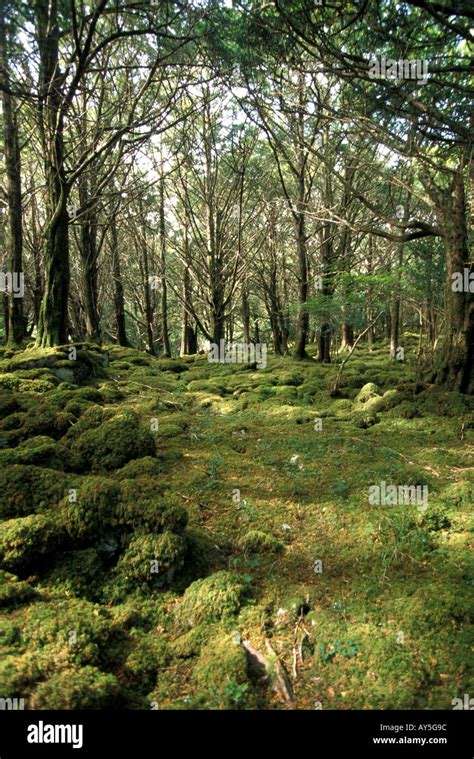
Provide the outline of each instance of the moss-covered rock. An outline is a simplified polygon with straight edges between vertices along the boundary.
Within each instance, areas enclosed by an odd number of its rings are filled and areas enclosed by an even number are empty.
[[[188,365],[184,361],[176,359],[166,359],[162,358],[164,359],[159,359],[156,363],[157,368],[164,372],[181,373],[188,370]]]
[[[55,383],[46,381],[47,380],[33,379],[32,380],[21,378],[14,373],[0,374],[0,388],[12,390],[21,393],[32,393],[43,394],[55,389]]]
[[[53,595],[48,598],[23,607],[15,615],[15,623],[21,627],[22,639],[32,653],[48,647],[47,654],[59,654],[62,662],[79,665],[92,664],[99,666],[116,634],[108,610],[96,604],[83,599]]]
[[[19,444],[16,448],[0,450],[0,466],[26,465],[30,465],[38,467],[47,467],[51,469],[66,470],[74,470],[79,463],[74,453],[61,443],[45,435],[30,438]]]
[[[75,484],[75,477],[59,471],[35,466],[15,464],[11,466],[0,469],[0,516],[5,519],[44,511],[55,506]]]
[[[209,572],[210,568],[219,563],[219,553],[215,543],[206,532],[193,526],[186,529],[186,550],[184,566],[179,575],[179,588],[184,591],[194,580],[206,576]]]
[[[375,383],[369,382],[364,385],[356,396],[355,401],[358,404],[364,404],[373,399],[381,395],[380,389]]]
[[[193,670],[192,678],[198,690],[197,697],[201,694],[205,697],[208,707],[220,709],[239,709],[252,708],[254,702],[247,670],[247,658],[241,643],[237,642],[234,635],[221,635],[213,639],[202,648],[199,658]]]
[[[207,643],[209,639],[217,634],[218,626],[216,625],[203,624],[192,628],[177,638],[171,643],[169,648],[172,655],[178,658],[182,658],[187,659],[198,655],[203,645]]]
[[[360,409],[362,410],[355,411],[352,415],[352,421],[355,426],[361,429],[366,429],[373,426],[379,422],[379,418],[375,411],[368,409],[369,410]]]
[[[130,650],[122,667],[122,671],[129,684],[134,684],[148,690],[154,685],[159,670],[167,666],[170,661],[170,653],[166,642],[163,636],[158,634],[154,631],[146,632],[132,629],[130,641]]]
[[[248,591],[247,585],[240,576],[225,570],[221,570],[206,578],[194,582],[186,589],[181,603],[174,613],[177,621],[184,629],[207,623],[212,623],[230,618],[237,614],[243,604]]]
[[[23,571],[36,563],[52,552],[57,550],[65,542],[65,533],[61,526],[50,516],[39,514],[8,520],[0,524],[0,563],[5,570],[13,572]]]
[[[250,530],[242,536],[239,539],[237,543],[239,549],[247,553],[254,554],[279,553],[283,552],[283,546],[275,537],[258,530]]]
[[[406,419],[411,419],[421,416],[420,411],[416,404],[412,402],[407,400],[403,400],[398,404],[390,409],[387,413],[387,417]]]
[[[121,556],[116,568],[117,574],[122,577],[133,587],[144,585],[160,587],[172,581],[174,575],[183,565],[186,548],[185,538],[171,532],[166,532],[156,535],[143,533],[137,529],[126,550]]]
[[[7,607],[12,606],[30,601],[38,595],[36,590],[28,583],[20,580],[15,575],[0,569],[0,607]]]
[[[115,472],[114,476],[120,480],[126,479],[145,478],[151,477],[155,478],[162,474],[163,468],[162,464],[157,458],[150,456],[145,456],[145,457],[134,459],[129,462],[122,468]]]
[[[85,470],[98,471],[111,470],[123,467],[129,460],[155,455],[155,441],[153,435],[141,425],[138,415],[131,411],[127,410],[120,412],[93,430],[87,430],[72,443],[72,450],[81,463],[81,468]],[[85,418],[82,417],[78,424]]]
[[[146,501],[138,499],[132,503],[128,503],[121,501],[117,511],[119,524],[128,526],[132,528],[143,528],[153,533],[162,532],[173,532],[177,534],[182,534],[185,530],[187,524],[188,516],[186,511],[182,506],[174,504],[167,504],[165,500]]]
[[[105,563],[100,553],[94,548],[81,549],[64,552],[58,555],[52,568],[42,578],[43,584],[54,586],[55,591],[70,595],[95,601],[100,599],[102,583],[105,571]]]
[[[31,706],[35,709],[70,710],[92,710],[113,708],[117,706],[120,689],[120,685],[116,677],[109,673],[105,673],[92,666],[88,665],[79,669],[65,669],[53,675],[36,687],[31,698]]]
[[[58,441],[68,430],[72,422],[71,414],[58,411],[51,404],[43,403],[36,405],[28,411],[24,419],[22,427],[22,438],[45,435]]]
[[[64,498],[58,509],[58,520],[72,540],[82,540],[99,536],[117,524],[117,514],[116,505],[119,499],[120,491],[119,485],[106,477],[92,476],[83,480],[77,490]]]
[[[293,371],[289,372],[283,372],[277,376],[277,385],[288,387],[288,386],[297,387],[303,384],[305,380],[304,374],[298,372]]]
[[[22,407],[18,399],[15,394],[7,390],[0,390],[0,418],[3,419],[13,413],[22,410]]]

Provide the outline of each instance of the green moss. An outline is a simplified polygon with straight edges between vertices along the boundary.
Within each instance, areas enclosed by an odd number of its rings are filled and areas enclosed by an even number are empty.
[[[144,477],[150,477],[155,478],[162,474],[162,465],[159,460],[151,456],[145,456],[147,457],[138,458],[131,461],[126,464],[120,470],[116,471],[114,476],[120,480],[125,479],[132,479]]]
[[[364,404],[373,399],[381,395],[379,387],[375,383],[369,382],[362,387],[355,399],[356,404]]]
[[[34,709],[70,710],[91,710],[113,708],[117,706],[120,688],[117,678],[112,674],[102,672],[95,667],[88,665],[78,670],[74,669],[66,669],[51,676],[44,682],[40,683],[32,694],[31,705]]]
[[[14,393],[0,389],[0,418],[3,419],[13,413],[19,411],[23,408]]]
[[[188,370],[188,365],[184,362],[180,360],[174,359],[159,359],[156,363],[157,368],[164,372],[180,373]]]
[[[117,385],[110,383],[103,384],[99,386],[99,391],[101,396],[102,402],[109,403],[117,403],[124,399],[124,394],[120,390]]]
[[[124,503],[129,503],[133,506],[134,502],[155,501],[163,494],[163,481],[150,473],[144,472],[143,476],[139,475],[129,478],[119,476],[126,471],[124,466],[118,474],[118,478],[114,473],[114,479],[117,479],[120,484],[121,492],[121,501]],[[143,459],[137,459],[136,461],[143,461]],[[130,462],[131,464],[136,462]]]
[[[67,402],[64,407],[65,412],[69,415],[71,415],[78,419],[90,408],[90,402],[79,399],[75,400],[74,399]]]
[[[426,512],[423,515],[420,523],[421,527],[429,531],[436,532],[442,530],[451,528],[451,522],[445,510],[440,506],[430,506]]]
[[[95,388],[91,387],[82,387],[77,389],[74,393],[74,398],[82,400],[89,401],[93,403],[99,404],[103,402],[103,396],[101,391]]]
[[[71,476],[59,471],[28,465],[16,465],[11,466],[0,469],[0,516],[4,518],[17,517],[44,511],[57,504],[64,496],[69,488],[74,487],[75,480]]]
[[[69,495],[62,500],[58,512],[58,521],[67,532],[71,539],[76,540],[98,536],[110,529],[111,526],[117,523],[116,508],[120,493],[119,485],[104,477],[87,477],[81,484],[76,493],[71,494],[72,500]]]
[[[78,440],[81,435],[96,429],[105,421],[112,416],[112,412],[106,411],[96,404],[86,409],[79,419],[70,428],[64,437],[64,442],[67,443]]]
[[[0,426],[1,430],[10,431],[15,430],[19,430],[23,424],[26,417],[26,412],[18,412],[10,414],[3,419]],[[17,436],[12,436],[7,439],[15,439]]]
[[[204,624],[195,627],[176,638],[170,645],[170,651],[173,656],[184,659],[193,657],[198,655],[203,645],[207,643],[210,638],[216,634],[218,629],[217,625]]]
[[[471,506],[474,502],[474,484],[467,481],[463,481],[459,482],[453,483],[443,489],[440,495],[440,500],[452,507]]]
[[[78,462],[75,456],[62,444],[49,437],[43,435],[31,438],[19,444],[18,448],[6,450],[0,450],[0,466],[27,465],[32,465],[38,467],[48,467],[52,469],[67,470],[75,469]]]
[[[172,581],[174,575],[183,565],[186,548],[186,542],[182,536],[169,532],[156,535],[145,534],[137,530],[125,551],[120,558],[116,568],[117,574],[122,577],[133,587],[144,585],[160,587]]]
[[[0,388],[9,389],[21,393],[29,392],[41,394],[54,390],[55,385],[51,382],[44,380],[30,380],[19,377],[15,374],[4,374],[0,376]]]
[[[142,527],[152,532],[163,532],[167,531],[182,534],[186,527],[188,516],[186,510],[182,507],[178,505],[168,504],[161,499],[158,501],[145,501],[137,500],[133,503],[127,503],[121,502],[117,510],[118,520],[120,524],[135,528]]]
[[[213,380],[193,380],[187,384],[187,388],[189,392],[204,392],[209,394],[220,395],[225,395],[225,386],[222,384],[220,384]]]
[[[8,520],[0,524],[0,561],[4,569],[13,572],[23,571],[60,547],[64,541],[64,530],[49,516],[39,514]]]
[[[247,553],[263,554],[268,553],[281,553],[283,550],[283,546],[275,537],[258,530],[251,530],[243,535],[238,541],[237,546],[238,544],[239,549]]]
[[[158,634],[154,631],[147,632],[137,631],[132,631],[131,638],[131,649],[127,656],[122,668],[122,671],[129,683],[141,685],[139,686],[149,691],[154,684],[159,670],[167,666],[170,661],[170,655],[167,644],[163,637]]]
[[[275,394],[277,398],[283,401],[291,401],[296,400],[298,396],[296,387],[289,385],[281,385],[275,389]]]
[[[98,552],[94,547],[80,550],[64,552],[58,556],[54,566],[43,576],[43,583],[53,586],[57,592],[61,592],[68,596],[72,595],[90,600],[98,600],[100,596],[100,589],[105,569],[104,561]]]
[[[12,606],[30,601],[37,596],[37,591],[26,582],[20,580],[13,574],[0,570],[0,607],[7,607]]]
[[[247,588],[245,583],[239,576],[223,569],[206,578],[195,581],[186,589],[181,603],[175,613],[176,620],[182,627],[187,628],[202,624],[216,622],[222,619],[230,618],[238,613],[245,599]]]
[[[305,378],[304,374],[297,372],[292,371],[290,372],[283,372],[277,376],[277,385],[282,386],[289,387],[287,386],[297,387],[301,385],[305,382]]]
[[[366,429],[373,426],[379,422],[379,417],[374,411],[370,410],[365,410],[355,411],[352,416],[352,421],[355,426],[361,429]]]
[[[203,647],[198,660],[193,670],[192,677],[198,691],[198,698],[201,693],[206,699],[208,707],[220,709],[240,709],[251,708],[254,704],[250,683],[247,672],[247,660],[245,652],[241,644],[236,642],[233,635],[222,635],[213,639]]]
[[[429,388],[418,396],[417,401],[423,414],[431,414],[437,416],[444,416],[460,418],[468,417],[470,412],[474,411],[474,397],[455,392],[442,391],[435,386]]]
[[[93,430],[87,430],[72,443],[72,450],[80,461],[82,469],[94,471],[111,470],[123,467],[129,460],[155,454],[155,441],[151,433],[146,430],[140,423],[139,417],[134,412],[126,410],[120,412]],[[83,422],[84,416],[78,423]]]
[[[185,580],[189,580],[188,585],[194,580],[207,574],[211,566],[217,563],[218,559],[218,550],[215,543],[204,530],[194,527],[188,527],[186,534],[187,548],[185,560],[185,570],[181,574]]]
[[[71,416],[69,413],[59,412],[49,404],[41,403],[29,410],[24,419],[22,427],[22,436],[25,438],[44,435],[57,440],[63,436],[68,430],[71,425]]]

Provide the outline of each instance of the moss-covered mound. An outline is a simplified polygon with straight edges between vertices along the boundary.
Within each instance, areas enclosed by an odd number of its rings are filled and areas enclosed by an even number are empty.
[[[198,704],[202,697],[207,708],[224,709],[239,709],[252,708],[255,704],[250,685],[247,672],[247,658],[243,647],[234,634],[217,636],[203,647],[193,670],[192,677],[197,689],[195,699]]]
[[[194,582],[186,589],[181,603],[175,613],[176,619],[182,627],[187,628],[206,623],[210,623],[229,618],[237,614],[244,602],[247,591],[247,586],[240,576],[227,571],[220,571],[208,577]]]
[[[87,428],[72,444],[71,449],[78,459],[82,470],[97,471],[109,471],[123,467],[129,460],[155,455],[155,441],[152,434],[143,427],[137,414],[130,410],[126,410],[118,413],[93,430]]]
[[[60,524],[50,516],[39,514],[12,519],[0,523],[0,564],[2,568],[14,573],[25,570],[38,563],[41,559],[59,548],[65,542],[65,534]]]

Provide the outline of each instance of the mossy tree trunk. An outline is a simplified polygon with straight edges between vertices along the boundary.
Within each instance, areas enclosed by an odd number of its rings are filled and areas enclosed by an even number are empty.
[[[160,229],[160,258],[161,280],[161,333],[163,348],[162,355],[165,357],[171,357],[171,349],[168,324],[168,301],[167,290],[168,292],[166,269],[166,234],[165,211],[164,203],[165,193],[163,170],[163,162],[162,164],[159,185],[159,207]]]
[[[68,343],[68,302],[70,277],[68,233],[69,218],[67,208],[69,189],[65,174],[64,157],[64,116],[61,107],[63,103],[62,88],[65,75],[61,73],[58,50],[59,32],[57,18],[57,0],[38,0],[35,6],[40,62],[40,73],[39,124],[43,145],[49,218],[45,230],[44,256],[45,276],[45,288],[40,310],[36,344],[45,347]]]
[[[99,252],[97,241],[97,213],[95,208],[88,206],[91,200],[89,185],[85,174],[80,178],[79,187],[79,193],[81,208],[85,208],[80,220],[80,254],[82,265],[82,271],[84,302],[84,312],[86,328],[86,337],[91,342],[100,343],[101,339],[100,321],[98,310],[98,269],[97,265]]]
[[[188,217],[186,217],[184,232],[184,254],[183,271],[182,294],[182,318],[180,355],[194,355],[197,351],[197,334],[191,323],[192,304],[191,302],[192,298],[191,285],[189,253],[189,244]]]
[[[10,80],[8,66],[7,37],[4,11],[0,8],[0,55],[1,67],[0,80],[2,87],[2,101],[5,163],[7,184],[6,190],[8,207],[8,255],[11,277],[23,276],[23,241],[21,175],[21,161],[17,121],[15,107],[10,90]],[[8,342],[17,345],[21,344],[24,334],[22,294],[15,296],[13,283],[9,295],[8,322]]]
[[[50,347],[68,342],[68,302],[70,275],[69,268],[68,225],[69,220],[66,207],[66,197],[62,186],[57,197],[56,211],[46,230],[46,239],[44,249],[45,275],[45,289],[40,309],[37,339],[37,344],[42,347]]]
[[[390,308],[390,313],[391,317],[390,322],[390,360],[397,360],[399,344],[400,326],[401,294],[401,268],[403,264],[403,258],[404,248],[403,244],[399,244],[398,251],[397,270],[395,276],[395,293]]]
[[[437,202],[438,217],[443,234],[446,252],[447,272],[447,327],[445,341],[430,377],[432,382],[463,393],[472,393],[474,388],[474,292],[470,292],[469,281],[465,287],[466,279],[464,275],[465,271],[470,272],[470,259],[467,223],[467,208],[464,183],[464,168],[462,163],[457,170],[451,187],[447,190],[442,190],[431,183],[430,188]],[[461,275],[462,283],[461,288],[456,288],[454,275]]]
[[[329,307],[334,291],[334,266],[336,258],[334,247],[334,225],[330,222],[324,222],[321,234],[321,285],[320,292],[327,307],[326,313],[322,314],[322,322],[319,337],[319,353],[318,358],[321,363],[331,363],[331,343],[332,335],[331,316]],[[323,169],[324,173],[322,194],[324,208],[332,208],[334,200],[331,171],[327,163],[324,163]],[[323,144],[328,152],[330,139],[328,130],[326,127],[323,132]]]
[[[242,288],[241,302],[242,310],[243,341],[246,345],[250,343],[250,314],[248,298],[248,293],[247,284],[248,283],[244,282]]]
[[[295,120],[296,129],[295,138],[295,144],[297,159],[294,172],[297,182],[297,207],[294,215],[296,226],[297,257],[298,269],[298,308],[296,324],[296,331],[294,357],[298,359],[307,358],[306,347],[309,329],[309,315],[306,303],[308,296],[308,269],[306,219],[306,204],[308,200],[311,182],[307,177],[309,154],[306,148],[305,129],[306,114],[306,103],[305,83],[303,74],[299,71],[298,75],[297,106]]]
[[[110,239],[112,258],[112,263],[114,282],[114,310],[117,333],[117,340],[120,346],[125,347],[129,345],[126,332],[125,310],[124,289],[122,280],[118,233],[116,217],[114,215],[111,220],[110,229]]]

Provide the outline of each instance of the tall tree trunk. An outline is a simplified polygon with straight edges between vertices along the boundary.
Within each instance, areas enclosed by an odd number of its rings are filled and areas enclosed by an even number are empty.
[[[154,332],[153,327],[154,315],[155,309],[151,292],[156,288],[156,276],[150,277],[149,270],[148,245],[145,231],[140,236],[140,241],[142,257],[142,267],[144,282],[145,309],[144,310],[146,329],[146,336],[148,348],[148,352],[152,355],[156,355]],[[143,209],[141,201],[139,201],[140,211],[140,215],[143,219]]]
[[[342,326],[342,347],[349,349],[353,347],[354,339],[354,332],[353,327],[349,322],[344,322]]]
[[[86,335],[88,340],[92,342],[100,343],[101,339],[100,324],[98,310],[98,276],[97,261],[98,257],[97,240],[97,231],[96,210],[92,209],[87,211],[81,220],[80,245],[80,254],[82,263],[83,285],[85,312]],[[87,201],[87,191],[81,198],[81,204]]]
[[[121,273],[121,267],[116,217],[113,215],[110,226],[110,233],[114,287],[114,308],[117,333],[117,339],[120,346],[127,347],[129,345],[126,333],[125,310],[124,291]]]
[[[462,163],[456,172],[453,185],[450,191],[442,191],[437,187],[439,216],[446,250],[447,268],[447,331],[444,347],[435,365],[431,380],[452,390],[457,390],[463,393],[472,393],[474,389],[474,292],[470,291],[469,282],[466,277],[472,269],[470,262],[467,225],[467,207],[465,195],[463,168]],[[456,287],[455,282],[460,279],[461,287]]]
[[[8,66],[7,37],[3,7],[0,11],[0,48],[4,143],[4,148],[7,184],[8,218],[8,242],[10,269],[10,276],[24,277],[23,268],[23,237],[22,214],[21,173],[21,163],[17,121],[13,102],[10,92],[10,82]],[[13,344],[20,345],[24,335],[22,292],[17,297],[12,286],[9,293],[10,304],[8,311],[8,341]]]
[[[189,243],[188,220],[186,217],[184,232],[184,254],[183,273],[182,296],[183,305],[182,308],[182,322],[180,355],[193,355],[197,353],[197,334],[191,323],[191,318],[190,313],[192,309],[191,297],[191,283],[189,267]]]
[[[241,302],[242,310],[243,339],[244,344],[250,344],[250,314],[248,296],[247,284],[248,283],[244,282],[242,288]]]
[[[31,210],[31,234],[33,258],[34,270],[35,277],[34,284],[33,302],[34,312],[34,324],[36,328],[38,327],[42,295],[44,284],[41,263],[41,249],[40,236],[38,228],[37,215],[38,209],[36,199],[36,190],[33,175],[31,173],[30,180]]]
[[[58,48],[59,32],[57,20],[57,0],[37,0],[35,7],[40,61],[40,82],[39,121],[45,159],[45,170],[49,218],[45,231],[44,259],[45,265],[45,289],[40,311],[37,338],[37,344],[44,347],[68,343],[68,305],[70,274],[68,236],[68,218],[67,205],[69,189],[66,180],[64,162],[64,122],[61,108],[63,75],[60,70]]]
[[[298,215],[297,228],[297,246],[298,268],[298,308],[296,328],[296,336],[294,354],[295,358],[302,359],[306,357],[306,348],[309,320],[305,304],[307,300],[308,292],[307,256],[306,247],[305,215],[302,209]],[[304,196],[304,177],[300,175],[300,198]]]
[[[171,351],[168,324],[167,280],[166,277],[166,233],[165,214],[164,199],[165,195],[164,188],[163,163],[162,165],[159,186],[159,205],[160,227],[160,258],[161,280],[161,325],[163,352],[164,357],[171,357]]]
[[[395,288],[395,294],[391,304],[390,311],[391,316],[390,323],[390,360],[397,360],[399,343],[400,323],[401,293],[401,268],[403,264],[403,256],[404,248],[403,244],[399,244],[398,249],[398,255]]]
[[[334,260],[333,225],[329,222],[325,222],[322,231],[321,260],[322,273],[321,276],[321,293],[325,300],[327,304],[334,292],[334,272],[333,272]],[[319,340],[319,361],[323,363],[331,363],[331,352],[330,354],[332,331],[330,319],[331,317],[329,310],[323,317],[323,322],[321,326]],[[324,207],[331,208],[333,204],[333,195],[330,171],[326,164],[324,167],[324,180],[323,191]],[[323,145],[329,145],[329,133],[326,127],[323,134]]]

